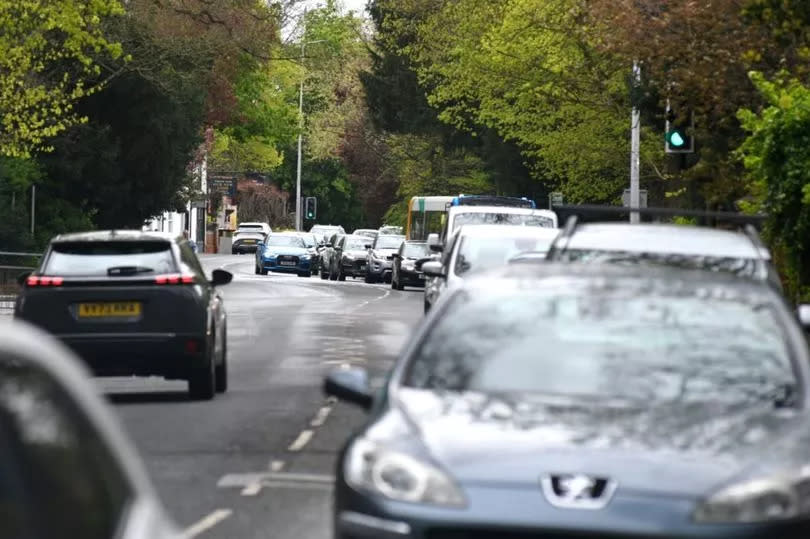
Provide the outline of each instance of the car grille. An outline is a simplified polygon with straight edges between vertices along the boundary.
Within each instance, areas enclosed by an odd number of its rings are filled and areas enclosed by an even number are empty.
[[[358,261],[354,261],[353,266],[355,270],[365,270],[366,265],[366,261],[364,260],[356,260]]]
[[[385,258],[388,260],[393,260],[394,256],[393,258],[393,255],[389,255]]]
[[[297,256],[285,255],[281,255],[277,257],[277,261],[278,263],[285,262],[292,262],[297,265],[299,261],[298,257]]]

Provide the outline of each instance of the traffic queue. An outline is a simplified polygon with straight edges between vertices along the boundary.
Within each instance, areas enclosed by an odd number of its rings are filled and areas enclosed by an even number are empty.
[[[337,539],[522,539],[546,537],[599,537],[652,539],[810,537],[810,352],[805,332],[810,326],[810,307],[785,299],[771,253],[758,236],[755,217],[709,212],[686,212],[688,216],[716,226],[672,223],[676,209],[636,209],[640,223],[623,223],[628,208],[557,207],[543,211],[524,199],[455,197],[436,224],[410,217],[406,228],[355,229],[351,235],[338,225],[314,225],[307,233],[245,230],[235,252],[255,250],[255,274],[283,273],[341,281],[348,278],[388,284],[396,291],[415,284],[424,287],[424,317],[407,339],[391,369],[382,377],[352,363],[325,374],[324,393],[368,412],[368,420],[348,437],[338,456],[334,477],[333,536]],[[171,537],[174,533],[121,434],[82,383],[83,370],[63,366],[74,353],[94,375],[156,375],[187,381],[191,398],[206,400],[228,389],[227,320],[221,290],[234,276],[220,269],[207,276],[187,241],[153,233],[111,231],[57,236],[37,269],[22,278],[14,316],[40,328],[23,330],[0,349],[1,383],[53,388],[55,402],[77,401],[70,410],[91,418],[75,428],[85,444],[97,439],[94,456],[105,455],[131,500],[139,502],[152,537]],[[113,520],[100,518],[69,527],[54,521],[67,536],[113,537]],[[0,440],[10,440],[24,426],[25,414],[0,402],[14,413],[0,425]],[[20,533],[16,536],[52,537],[51,522],[42,521],[43,535]],[[44,341],[42,355],[32,349],[31,338]],[[22,531],[28,521],[12,521]]]

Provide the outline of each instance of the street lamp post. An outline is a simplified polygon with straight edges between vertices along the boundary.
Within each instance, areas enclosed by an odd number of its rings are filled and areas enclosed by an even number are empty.
[[[303,226],[301,187],[302,161],[302,144],[304,123],[303,110],[303,98],[304,82],[306,73],[305,72],[300,81],[299,94],[299,130],[297,152],[296,196],[296,230],[301,231]],[[327,41],[325,40],[317,40],[308,42],[302,41],[301,46],[301,62],[303,66],[306,45]]]

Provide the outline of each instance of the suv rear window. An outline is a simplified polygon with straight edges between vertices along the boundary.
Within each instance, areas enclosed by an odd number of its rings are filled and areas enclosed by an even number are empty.
[[[136,273],[151,274],[171,273],[178,271],[169,241],[112,241],[110,242],[69,242],[53,244],[43,272],[49,275],[70,276],[104,276],[112,274]]]

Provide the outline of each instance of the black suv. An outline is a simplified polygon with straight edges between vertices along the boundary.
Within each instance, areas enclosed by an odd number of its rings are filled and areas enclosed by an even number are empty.
[[[233,276],[224,270],[213,270],[213,280],[208,280],[187,239],[159,233],[135,231],[100,231],[57,236],[51,241],[37,270],[20,278],[23,288],[16,301],[15,315],[52,333],[73,349],[98,376],[158,376],[188,380],[190,393],[194,398],[209,399],[227,388],[226,316],[222,299],[217,286],[229,283]]]

